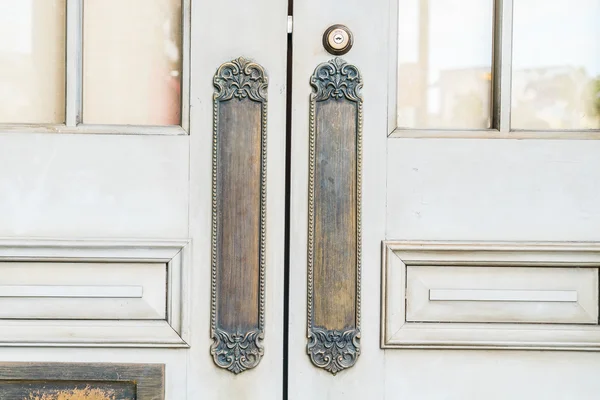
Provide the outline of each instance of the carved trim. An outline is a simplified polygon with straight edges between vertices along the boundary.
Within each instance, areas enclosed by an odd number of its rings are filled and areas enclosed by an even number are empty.
[[[354,365],[360,353],[360,333],[358,329],[352,329],[344,331],[320,329],[320,328],[309,329],[307,350],[313,364],[330,372],[335,375],[338,372]]]
[[[212,198],[211,305],[211,337],[213,341],[210,352],[216,365],[237,374],[257,366],[265,352],[262,343],[264,336],[265,314],[266,252],[266,220],[267,118],[267,96],[268,78],[263,67],[242,57],[220,65],[213,79],[215,90],[213,97],[213,135]],[[218,204],[217,200],[218,192],[217,182],[218,160],[219,108],[220,104],[234,99],[239,100],[247,99],[261,103],[261,160],[260,183],[260,232],[259,255],[259,310],[257,318],[258,329],[244,332],[230,332],[220,328],[217,307],[218,298],[217,287],[219,278],[218,273]]]
[[[512,267],[558,268],[596,268],[600,263],[600,242],[505,242],[483,241],[478,242],[458,241],[390,241],[382,241],[382,298],[380,347],[384,349],[450,349],[537,350],[600,351],[600,326],[593,324],[527,323],[474,323],[452,322],[423,323],[406,321],[406,308],[407,268],[425,266],[468,266],[475,269],[479,268],[498,267],[506,268],[509,274]]]
[[[317,66],[309,81],[314,90],[310,96],[309,159],[308,238],[308,247],[307,332],[308,339],[307,352],[313,364],[334,374],[354,365],[360,354],[361,284],[361,250],[362,246],[361,217],[362,175],[362,140],[363,118],[362,78],[357,67],[338,57]],[[314,325],[314,267],[315,233],[315,184],[316,162],[316,113],[317,103],[328,101],[348,101],[356,103],[356,240],[356,281],[355,304],[355,326],[350,329],[338,330],[329,330]]]
[[[211,352],[216,364],[236,374],[240,373],[248,369],[256,367],[264,353],[264,349],[262,342],[265,332],[253,330],[244,334],[236,333],[231,334],[223,330],[216,329],[215,333],[218,337],[211,347]]]
[[[314,92],[310,94],[311,103],[316,102],[325,101],[329,99],[341,99],[345,98],[361,105],[363,100],[360,92],[363,85],[359,70],[356,66],[347,63],[342,59],[337,57],[327,62],[322,63],[316,68],[310,79],[311,86],[313,86]]]
[[[214,100],[218,102],[222,102],[230,100],[233,98],[242,99],[247,97],[254,101],[263,102],[267,102],[267,91],[268,81],[264,70],[261,66],[242,57],[236,59],[225,63],[220,66],[216,73],[213,81],[216,89],[214,96]]]
[[[50,265],[55,262],[90,262],[103,264],[118,263],[167,263],[167,317],[163,320],[66,320],[60,321],[49,319],[0,319],[0,346],[69,347],[152,347],[169,348],[188,347],[186,308],[189,280],[186,279],[189,269],[189,243],[188,239],[159,241],[149,240],[130,240],[56,239],[51,240],[33,239],[0,239],[0,260],[4,262],[20,262],[43,263]]]

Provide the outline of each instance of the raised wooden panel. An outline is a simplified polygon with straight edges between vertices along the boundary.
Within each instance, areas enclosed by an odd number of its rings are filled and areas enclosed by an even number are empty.
[[[407,322],[459,322],[482,323],[531,323],[598,324],[598,268],[496,267],[482,267],[475,265],[470,267],[440,266],[407,266],[406,315]]]
[[[19,319],[97,319],[130,320],[143,319],[166,320],[167,283],[167,263],[96,263],[82,262],[78,263],[54,262],[2,262],[0,266],[0,318]]]
[[[8,240],[0,240],[0,346],[52,346],[187,347],[185,306],[187,302],[188,240],[172,241],[29,240]]]
[[[582,242],[429,242],[385,241],[383,245],[381,347],[386,348],[454,348],[516,349],[600,350],[600,326],[598,322],[598,272],[600,265],[600,243]]]
[[[7,400],[135,400],[165,400],[165,377],[164,364],[94,364],[72,363],[0,363],[0,399]]]

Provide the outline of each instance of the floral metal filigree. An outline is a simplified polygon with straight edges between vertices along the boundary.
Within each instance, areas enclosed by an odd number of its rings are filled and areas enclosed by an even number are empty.
[[[311,94],[311,100],[318,101],[323,101],[330,98],[339,99],[345,98],[352,101],[358,101],[362,100],[362,96],[361,92],[362,86],[362,80],[359,71],[356,66],[347,63],[340,57],[318,65],[311,77],[310,83],[317,90]]]
[[[231,333],[218,329],[213,332],[213,338],[214,342],[211,347],[211,351],[214,361],[217,365],[234,373],[238,374],[248,369],[256,367],[260,361],[264,353],[264,349],[261,342],[263,338],[263,333],[255,330],[244,333]]]
[[[315,365],[324,369],[335,375],[339,371],[353,366],[356,362],[360,353],[360,333],[358,329],[352,329],[344,331],[333,330],[329,330],[318,328],[313,328],[309,330],[309,342],[307,347],[307,351],[312,361]]]
[[[266,101],[267,97],[267,78],[264,70],[261,66],[242,57],[240,57],[232,61],[222,64],[215,75],[213,82],[216,89],[214,96],[214,100],[225,101],[233,98],[242,99],[248,98],[255,101]]]

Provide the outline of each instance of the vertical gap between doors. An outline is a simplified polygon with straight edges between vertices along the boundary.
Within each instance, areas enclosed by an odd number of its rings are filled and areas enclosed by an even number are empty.
[[[285,204],[284,261],[284,299],[283,330],[283,381],[282,385],[283,389],[282,398],[288,400],[289,362],[289,319],[290,275],[290,256],[291,194],[291,167],[292,145],[292,69],[293,65],[292,60],[292,37],[293,33],[288,33],[287,42],[286,95],[286,130],[285,183]],[[293,16],[293,0],[288,0],[288,16]]]

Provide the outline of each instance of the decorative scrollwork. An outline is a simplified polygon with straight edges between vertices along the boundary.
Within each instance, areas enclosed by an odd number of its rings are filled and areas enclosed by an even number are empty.
[[[360,353],[360,332],[357,328],[344,331],[333,330],[329,330],[318,328],[311,328],[309,331],[309,339],[307,351],[312,361],[315,365],[328,371],[335,375],[340,371],[353,366],[356,362]]]
[[[213,82],[216,89],[214,96],[214,100],[224,101],[236,98],[240,100],[246,98],[256,101],[266,101],[267,97],[267,80],[264,69],[259,65],[242,57],[240,57],[232,61],[222,64],[215,75]]]
[[[260,361],[264,353],[264,349],[262,344],[263,336],[263,332],[255,330],[244,333],[231,333],[218,329],[213,331],[213,343],[211,347],[211,351],[214,361],[217,365],[234,373],[238,374],[248,369],[256,367]]]
[[[345,98],[349,100],[359,102],[362,98],[361,90],[362,88],[362,80],[359,71],[356,66],[346,63],[342,58],[335,58],[318,66],[311,77],[310,82],[316,91],[311,94],[311,100],[316,101],[323,101],[330,98],[339,99]]]

